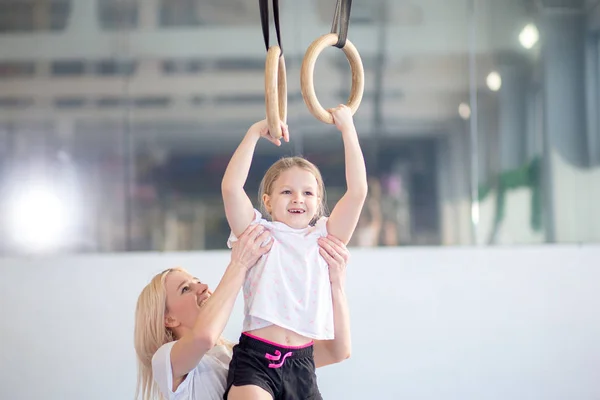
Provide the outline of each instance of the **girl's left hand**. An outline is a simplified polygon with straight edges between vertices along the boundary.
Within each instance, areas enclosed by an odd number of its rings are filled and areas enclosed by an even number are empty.
[[[336,126],[342,132],[346,130],[354,127],[353,116],[350,108],[344,104],[340,104],[338,107],[330,109],[329,111],[332,115]]]
[[[332,235],[328,235],[327,237],[321,237],[318,241],[320,248],[319,250],[321,255],[325,260],[329,267],[331,285],[338,284],[342,287],[345,285],[346,267],[350,257],[350,254],[344,243]]]

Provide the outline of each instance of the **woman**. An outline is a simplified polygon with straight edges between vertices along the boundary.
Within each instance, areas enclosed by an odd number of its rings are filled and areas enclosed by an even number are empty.
[[[269,251],[272,244],[270,233],[259,225],[251,225],[239,238],[232,248],[231,260],[217,288],[211,293],[207,285],[194,278],[182,269],[169,269],[155,276],[140,294],[136,310],[135,333],[135,348],[138,359],[138,380],[136,398],[148,399],[165,398],[171,400],[219,400],[223,398],[233,344],[220,337],[230,316],[237,296],[243,284],[247,271],[255,265],[259,258]],[[349,357],[351,348],[349,318],[344,288],[345,268],[349,255],[342,242],[332,237],[320,238],[320,252],[329,265],[333,299],[335,327],[335,340],[314,342],[314,360],[316,368],[342,361]]]

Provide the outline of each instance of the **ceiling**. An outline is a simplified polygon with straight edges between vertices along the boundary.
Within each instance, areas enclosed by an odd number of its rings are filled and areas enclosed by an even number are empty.
[[[7,5],[34,2],[0,0],[0,71],[10,71],[0,81],[0,128],[9,124],[14,130],[32,120],[46,122],[55,133],[97,148],[114,146],[125,131],[134,132],[139,140],[174,148],[218,146],[219,140],[227,136],[237,139],[248,124],[264,116],[264,68],[265,50],[260,28],[256,0],[177,0],[146,2],[107,0],[95,1],[39,0],[50,12],[45,20],[38,15],[37,25],[14,10],[9,24]],[[526,4],[523,0],[479,0],[476,17],[471,18],[468,0],[390,0],[386,2],[354,0],[349,37],[361,54],[365,70],[365,96],[356,117],[357,125],[365,137],[376,132],[388,135],[417,135],[443,132],[448,121],[457,119],[458,104],[468,100],[471,75],[480,90],[485,90],[485,77],[494,67],[497,54],[512,51],[521,52],[516,35],[529,19]],[[280,1],[282,35],[287,67],[290,123],[305,136],[320,134],[326,127],[310,115],[302,100],[299,86],[300,64],[307,46],[319,36],[329,31],[335,0],[285,1]],[[326,107],[346,101],[350,84],[349,67],[341,51],[331,47],[320,56],[315,71],[315,88],[320,101]],[[385,24],[377,11],[377,4],[385,4]],[[19,30],[17,19],[29,27]],[[470,53],[474,58],[476,70],[469,63]]]

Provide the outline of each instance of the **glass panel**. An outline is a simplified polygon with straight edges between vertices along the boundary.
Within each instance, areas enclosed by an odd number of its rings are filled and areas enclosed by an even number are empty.
[[[3,253],[32,252],[44,245],[56,252],[155,251],[225,249],[228,232],[219,185],[228,162],[248,127],[265,116],[265,52],[257,2],[250,0],[115,1],[77,2],[62,0],[0,0],[0,167],[3,232],[0,240]],[[348,37],[361,54],[365,75],[365,93],[355,120],[368,170],[370,191],[350,246],[433,246],[600,242],[600,139],[597,29],[600,25],[600,11],[572,1],[536,2],[529,0],[353,1]],[[345,192],[344,147],[338,131],[311,116],[300,91],[300,66],[310,42],[330,31],[335,2],[281,2],[281,27],[288,81],[288,120],[292,140],[278,148],[265,141],[259,142],[245,189],[258,208],[258,185],[266,169],[282,155],[303,155],[319,167],[326,181],[329,210]],[[352,75],[344,53],[332,46],[320,54],[313,74],[317,97],[325,108],[348,100]],[[277,43],[272,27],[270,44]]]

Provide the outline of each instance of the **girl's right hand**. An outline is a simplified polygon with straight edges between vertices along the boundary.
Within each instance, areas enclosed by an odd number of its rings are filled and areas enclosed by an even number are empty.
[[[269,231],[261,225],[257,224],[251,224],[232,246],[231,262],[239,264],[238,265],[247,270],[251,269],[263,255],[269,252],[273,244],[273,240]]]
[[[271,142],[277,146],[281,145],[281,139],[276,139],[271,136],[269,132],[267,121],[268,120],[264,119],[256,123],[250,128],[249,132],[263,137]],[[284,142],[289,142],[289,133],[287,124],[282,121],[280,121],[283,138]]]

